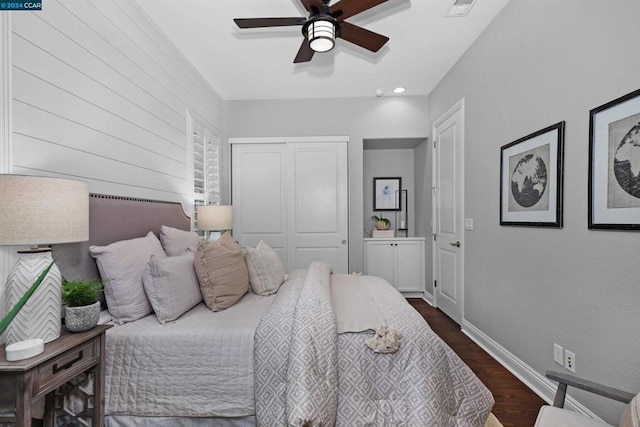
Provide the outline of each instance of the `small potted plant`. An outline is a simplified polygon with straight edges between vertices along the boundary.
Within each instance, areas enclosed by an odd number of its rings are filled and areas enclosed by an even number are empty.
[[[100,312],[100,303],[98,299],[99,294],[103,286],[99,280],[94,279],[86,281],[81,280],[77,281],[64,281],[62,287],[63,287],[62,300],[65,305],[65,322],[67,329],[72,332],[81,332],[89,330],[96,326],[99,320]]]
[[[370,218],[375,222],[375,228],[378,230],[388,230],[390,227],[390,220],[381,216],[378,216],[374,215]]]

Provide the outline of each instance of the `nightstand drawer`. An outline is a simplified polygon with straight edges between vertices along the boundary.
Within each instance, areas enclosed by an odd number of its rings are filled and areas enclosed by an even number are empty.
[[[32,392],[36,395],[43,392],[47,393],[53,389],[55,385],[74,377],[98,362],[99,358],[99,347],[98,336],[80,346],[54,357],[38,368],[39,380],[37,381],[38,387]]]

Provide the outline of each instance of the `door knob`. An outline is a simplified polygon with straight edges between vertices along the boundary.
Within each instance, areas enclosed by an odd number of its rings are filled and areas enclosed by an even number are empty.
[[[454,243],[450,243],[450,245],[458,247],[462,246],[461,245],[459,241],[458,241]]]
[[[342,240],[342,243],[343,245],[346,244],[346,240]]]

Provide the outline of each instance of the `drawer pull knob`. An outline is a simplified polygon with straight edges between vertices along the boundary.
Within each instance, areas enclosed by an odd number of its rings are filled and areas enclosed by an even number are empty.
[[[65,370],[69,368],[75,363],[83,359],[83,351],[80,351],[77,358],[74,359],[70,361],[61,367],[60,366],[59,368],[57,363],[53,365],[53,374],[55,374],[61,371]]]

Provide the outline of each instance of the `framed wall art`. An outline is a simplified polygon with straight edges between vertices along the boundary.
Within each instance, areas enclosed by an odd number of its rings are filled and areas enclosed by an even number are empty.
[[[374,202],[373,211],[379,211],[383,210],[388,211],[399,211],[401,208],[401,177],[377,177],[373,179],[373,190],[374,192],[373,197]]]
[[[500,192],[500,225],[551,227],[561,228],[563,219],[563,151],[565,122],[563,121],[533,133],[501,147]]]
[[[596,229],[640,230],[640,89],[605,104],[590,111],[590,120],[589,135],[590,139],[588,193],[588,228]]]

